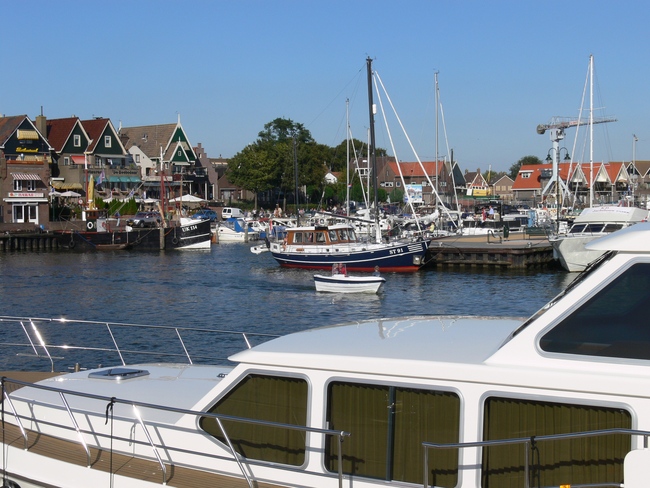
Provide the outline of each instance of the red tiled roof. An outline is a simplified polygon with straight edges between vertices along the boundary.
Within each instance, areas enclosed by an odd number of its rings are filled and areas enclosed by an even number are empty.
[[[425,175],[434,176],[440,172],[444,166],[444,162],[439,160],[437,169],[435,161],[427,162],[422,162],[422,166],[417,162],[402,162],[398,163],[394,161],[389,161],[388,164],[391,170],[395,175],[399,175],[401,168],[401,173],[405,176],[419,176],[424,177]]]
[[[91,140],[89,144],[88,151],[92,153],[95,149],[106,127],[109,122],[109,119],[99,118],[87,120],[81,122],[88,136]]]
[[[68,118],[54,119],[47,120],[47,138],[50,144],[54,149],[58,153],[62,152],[65,144],[69,138],[74,127],[78,120],[77,116]]]

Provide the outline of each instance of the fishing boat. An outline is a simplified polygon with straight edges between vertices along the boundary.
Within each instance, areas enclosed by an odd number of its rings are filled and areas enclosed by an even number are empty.
[[[333,264],[340,263],[345,264],[348,270],[370,272],[378,266],[381,272],[412,272],[422,268],[428,247],[428,240],[401,240],[386,242],[376,242],[372,240],[363,240],[357,237],[354,227],[346,224],[331,225],[322,225],[286,228],[286,238],[280,241],[270,241],[268,245],[272,255],[281,266],[308,269],[331,269]]]
[[[550,237],[549,241],[553,247],[554,253],[564,269],[573,272],[579,272],[584,270],[588,264],[599,257],[604,252],[596,249],[585,249],[588,243],[600,237],[627,227],[634,224],[648,220],[648,211],[640,208],[608,205],[602,206],[585,208],[576,218],[566,234],[557,235]]]
[[[385,278],[377,275],[367,276],[358,276],[348,275],[345,265],[338,263],[333,265],[331,275],[314,275],[314,280],[316,291],[320,292],[343,293],[378,293],[380,289],[385,282]]]
[[[417,316],[373,319],[336,326],[329,325],[274,338],[242,333],[247,348],[230,356],[231,365],[207,358],[232,343],[231,335],[220,342],[207,335],[225,333],[182,325],[143,329],[134,325],[37,318],[1,317],[3,355],[16,361],[44,359],[47,371],[61,371],[54,366],[79,363],[75,371],[42,379],[16,372],[2,372],[3,484],[12,488],[114,486],[141,488],[164,484],[181,488],[193,486],[322,487],[378,488],[411,486],[473,488],[489,486],[584,486],[645,488],[650,474],[650,329],[646,326],[650,287],[650,223],[639,223],[590,243],[589,247],[606,253],[530,319],[462,316]],[[114,354],[100,367],[84,371],[82,356],[90,354]],[[159,359],[165,332],[177,342],[170,360]],[[109,341],[84,349],[81,342],[96,336],[102,330]],[[199,335],[194,352],[187,337],[192,333]],[[149,361],[126,361],[139,354]],[[156,347],[142,347],[143,336]]]
[[[112,228],[104,225],[103,219],[98,219],[88,230],[69,230],[55,231],[56,238],[60,248],[72,250],[169,250],[196,249],[210,249],[211,243],[211,229],[209,220],[201,220],[186,218],[181,219],[166,226],[143,228]]]

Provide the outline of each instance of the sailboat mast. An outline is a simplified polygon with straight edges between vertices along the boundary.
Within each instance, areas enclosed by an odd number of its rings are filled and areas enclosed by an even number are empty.
[[[375,136],[374,117],[375,107],[373,102],[372,85],[372,60],[368,56],[367,61],[368,95],[369,107],[369,126],[370,136],[369,153],[370,155],[374,189],[375,227],[376,241],[381,242],[381,237],[379,229],[378,189],[377,186],[377,166],[375,144]]]
[[[593,100],[593,55],[590,55],[590,63],[589,67],[590,71],[590,117],[589,121],[590,133],[590,207],[594,206],[593,205],[594,194],[593,165]]]
[[[349,99],[346,99],[346,216],[350,216],[350,152],[350,133],[349,110]]]
[[[435,101],[436,105],[435,116],[435,178],[435,184],[436,194],[439,195],[439,170],[438,166],[439,156],[439,141],[438,137],[439,133],[438,128],[439,116],[438,112],[439,108],[439,98],[438,75],[438,71],[436,71],[434,75],[435,81]],[[436,198],[435,203],[436,209],[438,206],[438,198]]]

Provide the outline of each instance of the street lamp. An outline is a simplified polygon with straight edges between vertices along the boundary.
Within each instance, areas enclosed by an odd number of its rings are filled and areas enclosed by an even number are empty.
[[[546,161],[548,163],[553,163],[555,166],[555,173],[556,179],[555,183],[556,195],[556,228],[559,233],[559,222],[561,210],[560,195],[561,178],[560,175],[560,156],[563,149],[565,152],[564,162],[572,160],[566,147],[557,148],[553,147],[548,150]],[[570,175],[567,174],[567,182]],[[553,157],[550,153],[554,153]]]

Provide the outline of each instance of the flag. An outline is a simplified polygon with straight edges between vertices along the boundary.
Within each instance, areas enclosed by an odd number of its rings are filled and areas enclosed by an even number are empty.
[[[105,174],[103,169],[102,171],[98,178],[97,179],[97,185],[101,185],[103,182],[105,178]]]

